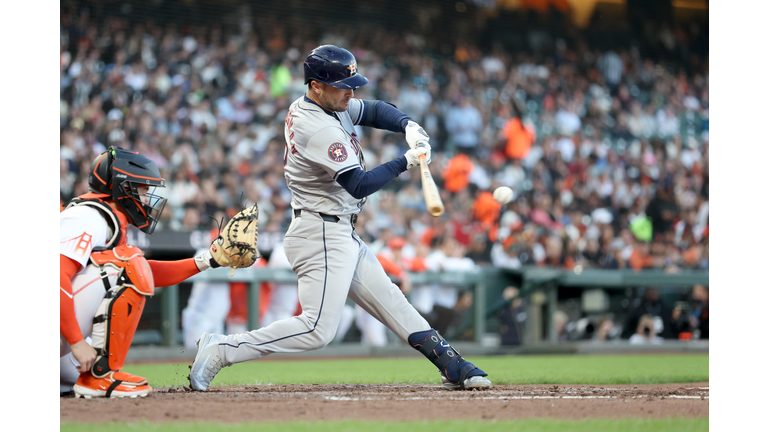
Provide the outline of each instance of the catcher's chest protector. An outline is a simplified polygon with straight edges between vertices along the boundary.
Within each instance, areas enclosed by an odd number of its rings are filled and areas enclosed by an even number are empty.
[[[121,245],[109,250],[94,252],[91,256],[91,263],[99,267],[106,290],[105,296],[98,308],[94,320],[92,336],[92,345],[98,352],[97,358],[92,368],[92,374],[97,377],[104,377],[111,371],[121,370],[129,349],[145,304],[145,297],[154,295],[154,282],[152,272],[142,250],[137,247],[129,245]],[[110,281],[107,275],[107,267],[111,267],[119,272],[115,281]]]
[[[127,237],[126,233],[127,221],[126,217],[122,214],[116,211],[101,198],[108,198],[108,195],[92,193],[88,193],[73,199],[66,208],[83,205],[90,206],[99,210],[107,223],[109,228],[110,237],[105,247],[106,249],[121,245],[127,244]]]

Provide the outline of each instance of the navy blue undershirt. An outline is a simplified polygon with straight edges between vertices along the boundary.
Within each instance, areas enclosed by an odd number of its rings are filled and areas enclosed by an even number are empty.
[[[407,169],[407,159],[403,156],[383,164],[366,173],[360,168],[353,169],[338,176],[337,181],[346,191],[356,199],[361,199],[374,193],[383,187]],[[363,116],[359,123],[361,125],[403,133],[410,118],[390,103],[376,100],[363,100],[364,107]]]
[[[394,179],[407,169],[407,161],[404,155],[379,166],[370,171],[365,172],[359,167],[355,168],[343,173],[337,177],[337,182],[351,195],[356,199],[361,199],[374,193],[383,187]]]
[[[393,105],[387,102],[376,100],[364,100],[364,114],[362,119],[359,124],[389,131],[404,133],[406,125],[411,118],[398,109]]]

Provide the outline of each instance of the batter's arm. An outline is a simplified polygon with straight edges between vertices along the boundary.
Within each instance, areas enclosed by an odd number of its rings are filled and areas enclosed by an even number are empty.
[[[383,187],[406,170],[407,164],[405,156],[402,156],[391,161],[381,165],[368,172],[366,172],[359,168],[352,169],[341,174],[337,177],[337,182],[351,195],[356,199],[361,199],[374,193]]]
[[[355,124],[404,133],[405,127],[411,119],[394,105],[388,102],[376,100],[360,100],[361,104],[359,113],[350,113],[353,121],[357,120]]]

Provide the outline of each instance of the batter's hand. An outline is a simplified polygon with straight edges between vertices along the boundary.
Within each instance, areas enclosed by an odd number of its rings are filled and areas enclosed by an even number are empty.
[[[413,149],[417,146],[418,143],[423,142],[429,145],[429,136],[419,124],[409,119],[407,126],[405,128],[405,132],[406,140],[410,148]]]
[[[80,365],[77,370],[82,373],[90,370],[94,363],[97,355],[95,349],[84,340],[82,340],[70,346],[73,355]]]
[[[431,163],[431,149],[428,143],[421,142],[416,148],[407,151],[405,154],[407,161],[407,169],[410,169],[414,167],[419,165],[419,155],[426,154],[427,163]]]

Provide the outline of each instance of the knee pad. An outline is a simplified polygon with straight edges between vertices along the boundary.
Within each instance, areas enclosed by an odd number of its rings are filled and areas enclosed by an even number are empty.
[[[441,374],[453,383],[463,386],[465,380],[470,377],[475,376],[488,376],[485,372],[463,358],[458,351],[454,348],[434,329],[413,333],[409,336],[408,341],[411,346],[419,351],[437,367]]]
[[[97,352],[97,357],[90,372],[97,378],[105,377],[111,372],[122,368],[146,302],[146,296],[154,295],[154,285],[152,273],[140,249],[129,246],[120,246],[111,250],[93,253],[91,257],[92,262],[100,267],[106,293],[98,308],[93,321],[92,345]],[[106,276],[108,266],[118,268],[117,282],[112,286]]]

